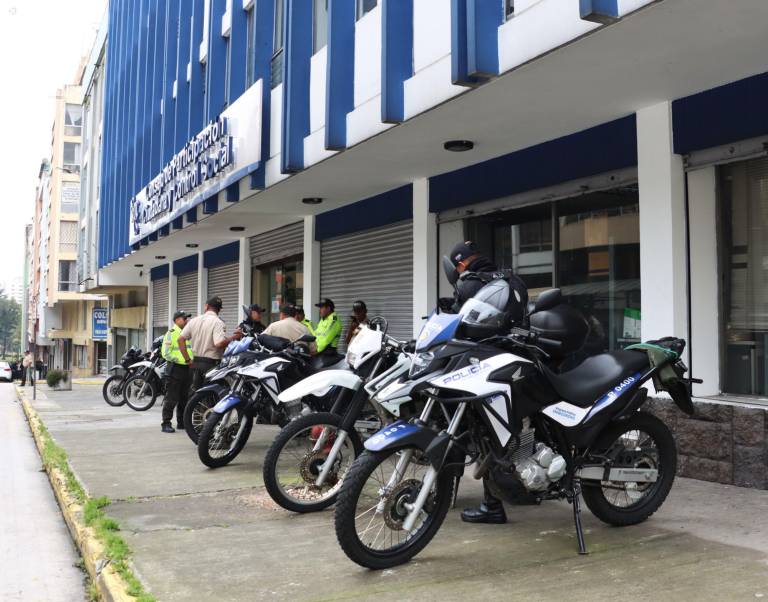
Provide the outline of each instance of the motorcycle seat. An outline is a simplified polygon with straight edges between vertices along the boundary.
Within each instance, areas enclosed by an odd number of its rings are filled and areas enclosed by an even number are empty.
[[[637,372],[645,371],[649,366],[649,362],[647,354],[641,351],[627,351],[621,350],[592,356],[586,359],[577,367],[562,374],[557,374],[544,367],[544,373],[553,388],[563,400],[580,407],[589,407],[601,397],[621,382],[625,378]]]
[[[328,368],[336,364],[342,360],[344,356],[338,353],[322,353],[313,357],[311,361],[311,366],[313,370],[318,371]]]

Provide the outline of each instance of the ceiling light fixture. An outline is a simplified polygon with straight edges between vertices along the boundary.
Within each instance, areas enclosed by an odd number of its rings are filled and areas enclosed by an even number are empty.
[[[308,205],[318,205],[323,202],[323,198],[319,197],[307,197],[302,199],[302,203]]]
[[[187,243],[185,246],[188,248],[198,248],[199,245],[196,243]]]
[[[246,228],[243,226],[233,226],[229,228],[230,231],[235,232],[241,232],[245,230]]]
[[[474,142],[467,140],[449,140],[444,143],[443,146],[445,150],[453,152],[465,152],[474,149]]]
[[[158,255],[154,257],[156,258],[154,259],[158,260],[162,260],[166,259],[166,256],[164,255]]]
[[[137,268],[142,268],[145,266],[142,264],[135,264],[134,267]]]

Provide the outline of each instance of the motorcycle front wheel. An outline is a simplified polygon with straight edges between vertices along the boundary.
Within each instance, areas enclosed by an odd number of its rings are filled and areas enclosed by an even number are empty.
[[[123,395],[123,388],[124,380],[122,376],[113,375],[108,377],[104,383],[102,391],[103,398],[107,404],[113,407],[119,407],[125,404],[126,402]]]
[[[411,532],[404,531],[403,525],[409,511],[407,507],[415,501],[423,484],[423,479],[430,465],[417,448],[406,448],[401,450],[374,453],[366,451],[356,459],[343,482],[335,509],[335,528],[338,541],[346,555],[357,564],[372,569],[387,569],[407,562],[427,545],[438,531],[449,509],[453,491],[454,475],[446,471],[439,473],[425,504]],[[412,453],[411,459],[398,477],[395,469],[403,453]]]
[[[613,526],[625,526],[637,524],[649,518],[664,502],[673,484],[677,467],[677,453],[674,438],[668,427],[659,419],[649,413],[637,412],[628,420],[609,427],[599,438],[593,449],[593,453],[614,458],[617,466],[658,470],[658,476],[656,482],[638,482],[582,481],[582,494],[587,507],[600,520]]]
[[[184,426],[187,434],[194,444],[198,443],[200,433],[204,427],[206,421],[218,400],[213,391],[208,390],[195,392],[188,401],[184,411]]]
[[[287,510],[302,513],[319,511],[333,504],[343,481],[355,458],[361,453],[363,448],[358,435],[354,430],[348,434],[322,486],[318,487],[315,483],[336,440],[341,422],[341,416],[329,413],[318,413],[304,416],[293,420],[280,431],[265,455],[263,473],[266,489],[274,501]],[[322,436],[323,440],[318,451],[314,450]]]
[[[202,463],[211,468],[218,468],[231,462],[243,449],[249,437],[253,423],[253,418],[245,414],[241,407],[235,407],[222,414],[211,412],[199,436],[198,443],[198,454]]]
[[[150,409],[155,403],[159,393],[157,384],[152,378],[148,379],[143,375],[136,375],[129,377],[125,382],[123,393],[124,399],[130,408],[136,411],[145,411]]]

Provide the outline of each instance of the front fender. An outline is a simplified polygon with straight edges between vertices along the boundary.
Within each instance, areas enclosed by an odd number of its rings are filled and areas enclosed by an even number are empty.
[[[242,398],[237,395],[229,395],[222,399],[213,407],[212,411],[219,414],[223,414],[227,412],[234,407],[242,402]]]
[[[349,370],[326,370],[314,374],[304,379],[281,393],[278,397],[279,401],[283,403],[301,399],[307,396],[312,395],[319,397],[323,397],[328,394],[332,387],[337,386],[355,391],[359,389],[362,384],[362,379],[353,372]]]
[[[418,425],[400,420],[379,431],[365,442],[364,447],[369,451],[374,452],[389,451],[396,450],[408,447],[416,447],[423,451],[427,449],[431,442],[439,435],[435,431],[425,426]]]
[[[217,399],[221,398],[230,388],[224,384],[212,383],[196,389],[193,395],[197,395],[201,393],[210,392],[214,394]]]

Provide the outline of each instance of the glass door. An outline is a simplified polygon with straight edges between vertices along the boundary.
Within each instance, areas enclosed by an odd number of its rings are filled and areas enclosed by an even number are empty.
[[[263,266],[253,268],[252,287],[252,300],[268,310],[263,316],[263,320],[266,325],[279,319],[279,307],[286,303],[301,304],[303,299],[303,260],[300,256]]]

